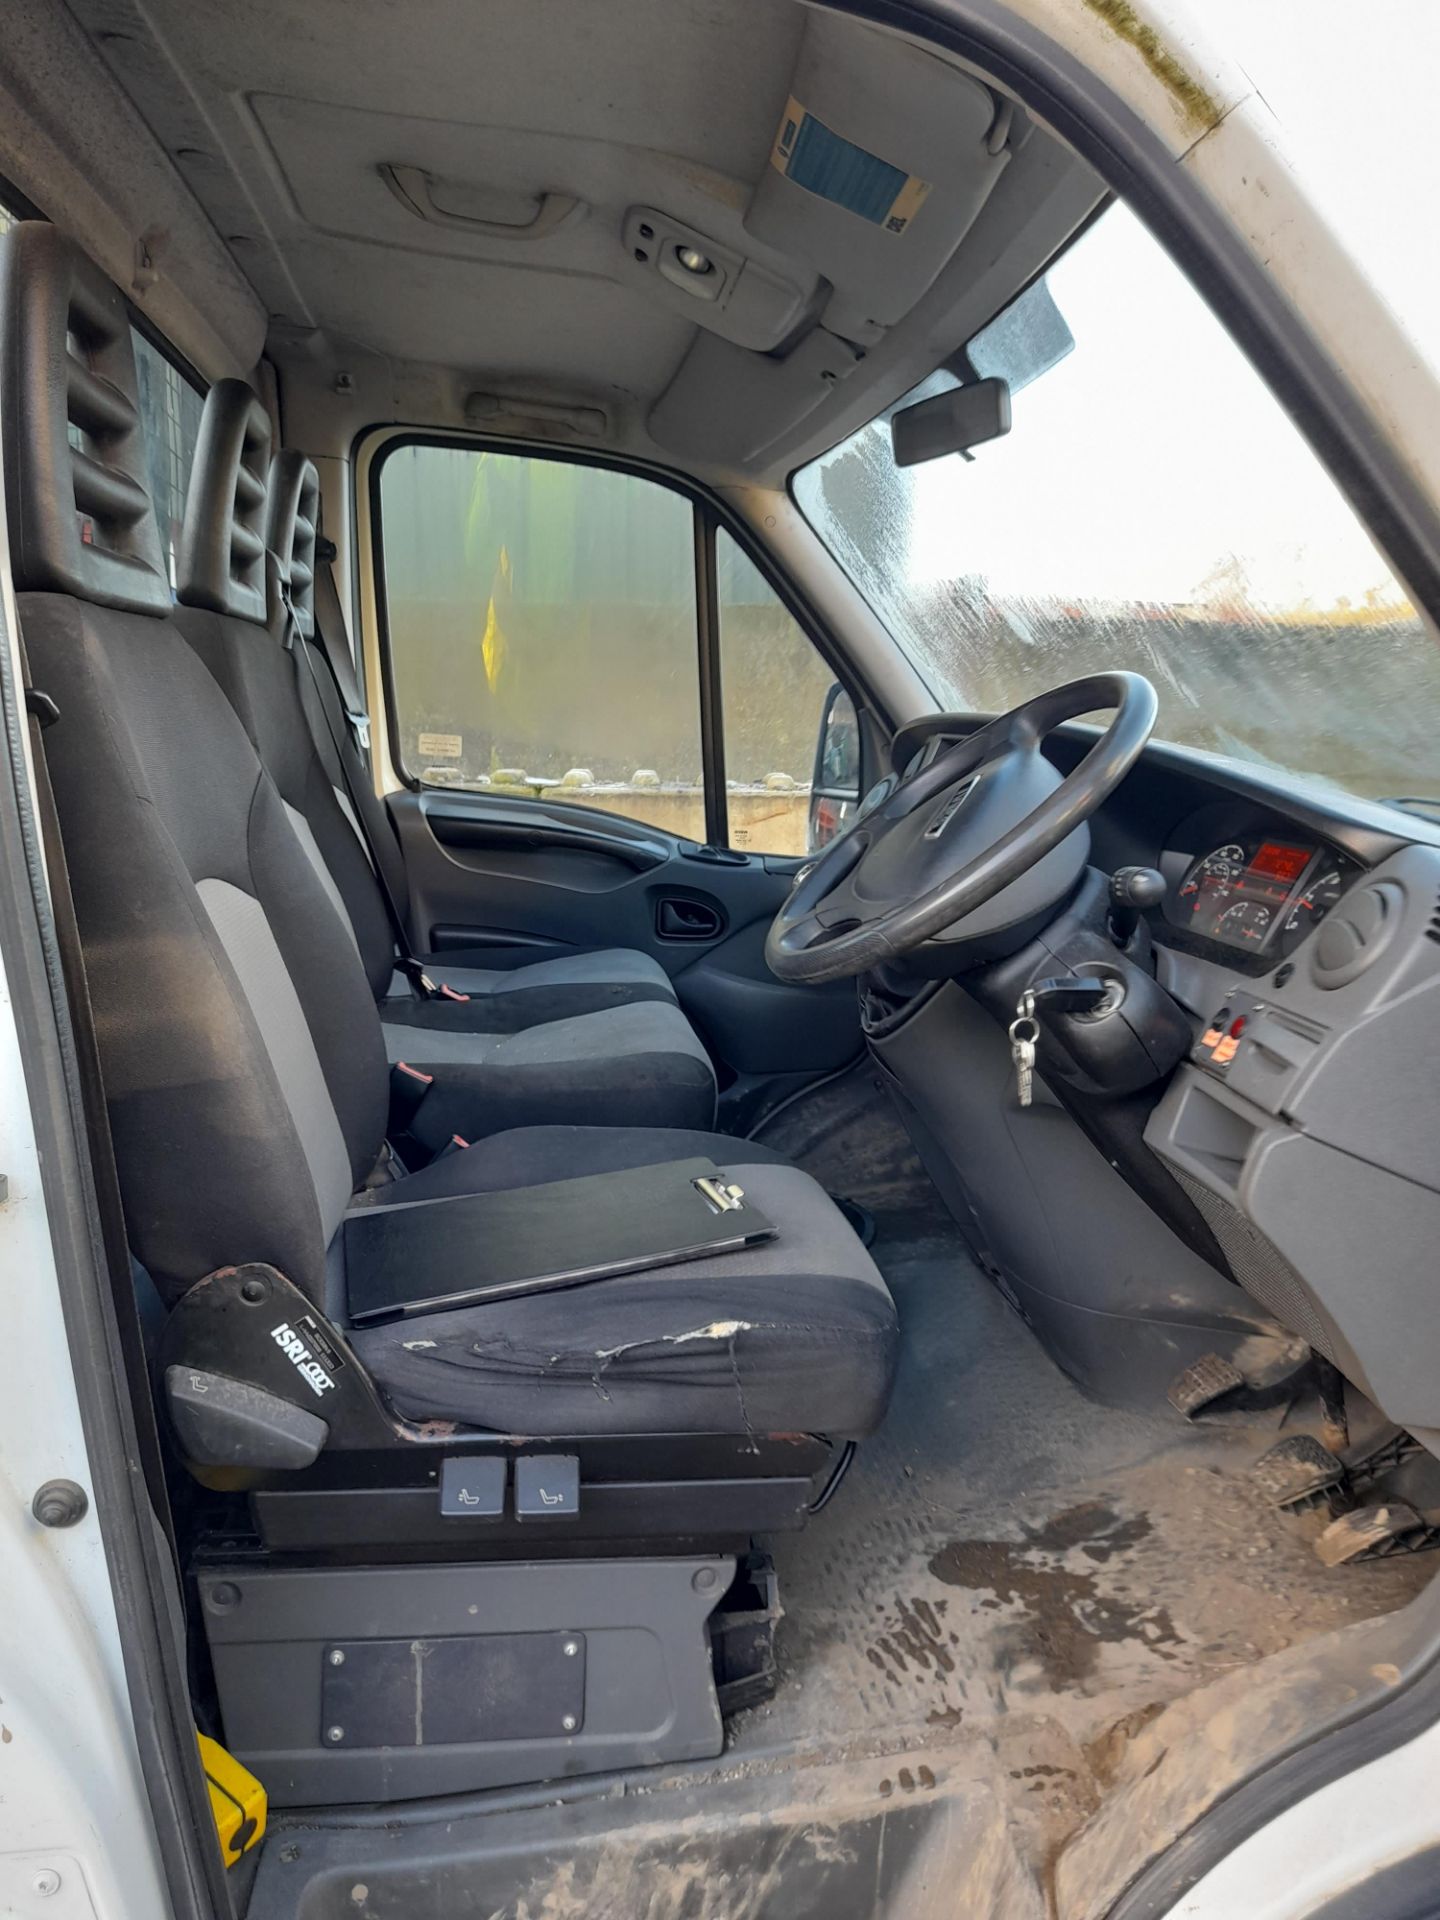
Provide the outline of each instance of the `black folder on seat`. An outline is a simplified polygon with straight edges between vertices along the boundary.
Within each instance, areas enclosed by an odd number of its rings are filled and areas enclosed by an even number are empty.
[[[696,1158],[610,1173],[591,1175],[531,1188],[358,1209],[345,1217],[342,1232],[351,1322],[365,1324],[555,1288],[571,1287],[653,1266],[673,1264],[748,1247],[774,1237],[777,1229],[709,1159]]]

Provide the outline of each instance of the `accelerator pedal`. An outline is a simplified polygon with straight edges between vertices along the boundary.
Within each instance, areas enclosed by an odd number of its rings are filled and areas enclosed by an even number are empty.
[[[1314,1542],[1316,1554],[1330,1568],[1421,1551],[1440,1546],[1440,1523],[1433,1522],[1403,1501],[1390,1501],[1380,1505],[1358,1507],[1331,1522]]]
[[[1270,1448],[1255,1461],[1251,1471],[1257,1489],[1271,1505],[1286,1511],[1300,1511],[1316,1505],[1328,1495],[1346,1484],[1346,1469],[1342,1460],[1311,1435],[1299,1433],[1287,1437]]]

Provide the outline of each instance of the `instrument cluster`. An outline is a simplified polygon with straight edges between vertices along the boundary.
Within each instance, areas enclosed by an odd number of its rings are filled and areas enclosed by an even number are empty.
[[[1271,960],[1288,958],[1337,903],[1351,877],[1350,865],[1330,850],[1308,843],[1257,835],[1234,839],[1207,852],[1190,865],[1166,910],[1172,923],[1201,938]]]

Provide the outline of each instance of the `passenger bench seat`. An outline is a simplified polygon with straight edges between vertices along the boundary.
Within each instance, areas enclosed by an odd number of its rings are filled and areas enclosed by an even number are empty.
[[[278,790],[293,827],[364,965],[372,993],[380,1003],[388,1058],[434,1075],[435,1084],[410,1130],[432,1152],[456,1135],[471,1141],[513,1126],[560,1122],[705,1128],[713,1123],[716,1091],[713,1067],[659,967],[640,954],[584,954],[476,978],[484,985],[470,1000],[421,997],[395,969],[395,946],[381,888],[344,788],[323,765],[320,742],[329,735],[309,661],[328,677],[302,629],[314,631],[313,610],[299,609],[293,630],[282,638],[277,565],[266,566],[265,536],[270,517],[270,424],[259,399],[243,381],[225,379],[209,392],[197,444],[177,565],[178,624],[231,702]],[[298,489],[281,488],[290,510],[284,564],[295,566],[295,540],[309,538],[312,554],[296,576],[313,591],[313,467],[306,461]],[[402,868],[396,898],[405,898]]]

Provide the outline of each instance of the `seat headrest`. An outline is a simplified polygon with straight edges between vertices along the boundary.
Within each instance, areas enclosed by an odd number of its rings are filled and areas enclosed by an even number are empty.
[[[176,594],[182,603],[264,625],[266,619],[265,522],[271,443],[271,421],[255,391],[241,379],[223,379],[209,389],[195,449],[176,564]]]
[[[169,613],[171,596],[157,522],[149,492],[130,319],[119,291],[77,246],[46,222],[23,222],[0,239],[0,380],[3,384],[4,466],[13,579],[17,590],[64,593],[99,605],[152,614]]]
[[[287,449],[277,452],[271,466],[265,544],[282,577],[287,579],[297,631],[308,640],[314,635],[315,570],[320,496],[319,477],[314,462],[298,451]]]

